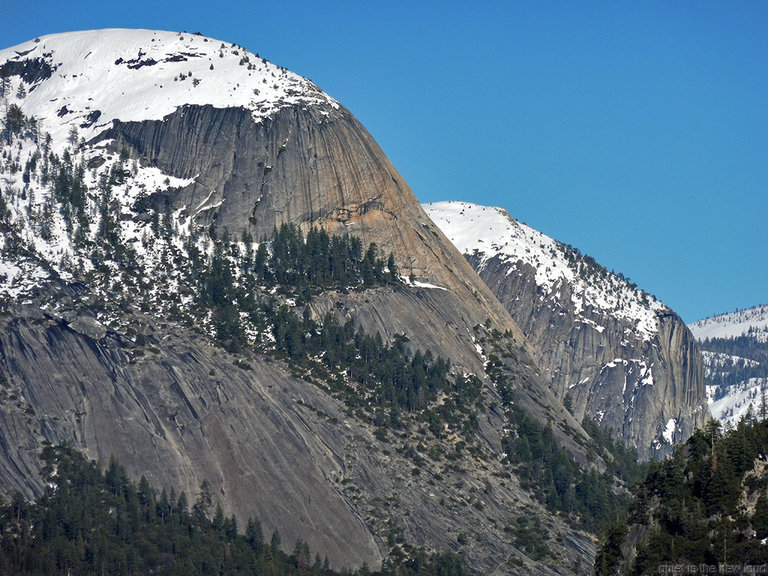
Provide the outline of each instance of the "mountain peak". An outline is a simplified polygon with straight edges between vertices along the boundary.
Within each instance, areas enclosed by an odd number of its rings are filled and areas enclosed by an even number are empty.
[[[482,206],[466,202],[439,202],[425,205],[427,212],[459,250],[466,255],[476,255],[480,269],[496,258],[511,265],[507,274],[513,273],[518,266],[531,265],[535,271],[535,283],[544,293],[554,295],[564,282],[572,285],[571,301],[577,315],[590,308],[630,321],[647,341],[657,333],[657,314],[667,309],[663,304],[637,291],[637,287],[620,275],[609,273],[592,259],[514,219],[503,208]],[[600,282],[590,282],[580,270],[586,269],[601,276]]]
[[[36,117],[53,138],[54,147],[63,147],[73,125],[86,141],[108,127],[113,120],[130,121],[159,120],[185,105],[209,105],[215,108],[246,108],[257,122],[284,107],[305,103],[322,104],[335,108],[339,105],[310,81],[236,45],[195,34],[148,30],[120,29],[104,29],[47,35],[0,51],[0,68],[23,72],[13,79],[12,91],[25,114]],[[19,98],[20,83],[25,86]]]
[[[463,202],[440,202],[423,206],[427,213],[466,258],[507,309],[533,346],[535,358],[544,371],[555,394],[571,405],[578,419],[587,416],[615,432],[646,455],[656,454],[691,432],[707,415],[700,361],[692,336],[676,314],[621,275],[609,271],[592,258],[513,219],[506,210]]]

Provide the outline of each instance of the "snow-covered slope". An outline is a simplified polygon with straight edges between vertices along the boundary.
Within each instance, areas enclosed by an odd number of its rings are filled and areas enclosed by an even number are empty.
[[[481,267],[494,257],[514,264],[508,269],[507,274],[515,273],[518,263],[531,265],[535,270],[536,284],[547,294],[557,291],[564,281],[572,285],[571,301],[577,315],[589,307],[632,321],[640,335],[649,340],[657,331],[656,313],[667,308],[652,298],[638,292],[637,287],[617,275],[603,273],[598,281],[591,281],[585,269],[589,267],[599,268],[591,259],[583,257],[573,249],[515,220],[502,208],[482,206],[465,202],[449,201],[425,204],[425,209],[432,219],[464,255],[478,254],[481,260]]]
[[[735,425],[751,411],[753,416],[760,418],[763,400],[763,388],[768,382],[768,305],[761,305],[752,308],[715,316],[698,321],[690,325],[690,329],[698,340],[702,350],[708,398],[712,417],[724,424]]]
[[[761,418],[761,412],[763,388],[768,381],[766,378],[752,378],[735,384],[730,387],[727,394],[715,401],[713,396],[718,386],[707,386],[708,394],[712,399],[710,403],[710,410],[713,418],[723,424],[727,424],[735,427],[739,421],[749,413],[754,417]]]
[[[192,217],[216,208],[216,203],[204,201],[185,217],[177,211],[169,215],[168,226],[182,233],[174,240],[149,238],[157,235],[157,225],[151,232],[148,216],[135,213],[147,210],[149,197],[171,193],[192,183],[195,178],[179,179],[135,158],[131,161],[110,149],[110,140],[102,136],[115,122],[160,120],[188,105],[206,105],[215,108],[240,108],[248,111],[256,123],[288,106],[312,106],[323,114],[340,106],[310,81],[265,60],[236,45],[193,34],[145,30],[104,29],[44,36],[0,51],[0,67],[4,77],[0,98],[3,121],[14,110],[24,116],[15,131],[6,126],[1,135],[8,146],[0,159],[0,206],[5,223],[11,227],[0,236],[0,294],[17,298],[35,288],[41,280],[60,277],[68,281],[94,270],[93,258],[77,258],[76,237],[87,244],[105,229],[104,203],[111,202],[119,217],[116,223],[121,243],[131,247],[148,275],[158,267],[163,246],[173,243],[180,248]],[[74,182],[84,195],[67,208],[55,209]],[[55,178],[63,179],[60,187],[50,185]]]
[[[41,128],[52,135],[55,150],[60,151],[66,145],[70,130],[73,126],[86,141],[109,126],[113,120],[130,121],[161,119],[184,104],[209,105],[219,108],[243,107],[252,111],[254,119],[258,120],[290,104],[323,102],[333,106],[339,105],[308,80],[273,64],[237,46],[194,34],[141,30],[106,29],[102,30],[66,33],[46,36],[0,51],[0,63],[26,67],[26,97],[10,99],[9,104],[17,100],[27,116],[35,116],[41,123]],[[16,77],[8,93],[17,94],[19,83]]]
[[[572,407],[577,418],[589,417],[621,436],[646,457],[687,437],[708,416],[700,358],[689,330],[674,312],[621,275],[609,271],[589,257],[513,219],[505,210],[463,202],[440,202],[424,205],[426,212],[467,259],[516,320],[531,343],[555,393]]]
[[[768,341],[768,305],[762,305],[730,313],[722,314],[707,318],[688,325],[695,336],[698,340],[704,340],[708,338],[732,338],[742,336],[748,336],[753,337],[762,342]]]

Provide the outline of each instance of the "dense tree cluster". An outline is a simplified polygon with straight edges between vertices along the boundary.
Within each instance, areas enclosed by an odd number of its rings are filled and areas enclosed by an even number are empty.
[[[215,505],[207,483],[203,482],[199,495],[190,510],[186,495],[156,491],[143,476],[138,483],[129,478],[124,468],[113,458],[104,472],[68,446],[49,446],[43,452],[46,493],[34,503],[27,502],[19,493],[0,509],[0,573],[27,576],[90,574],[128,575],[143,574],[174,575],[284,575],[333,576],[337,574],[318,553],[313,554],[305,541],[297,541],[290,555],[281,549],[279,532],[275,531],[269,541],[264,540],[259,520],[249,520],[241,533],[235,516],[225,517],[220,506]],[[364,565],[356,571],[357,575],[404,576],[465,576],[468,572],[459,558],[451,554],[418,552],[402,563],[374,573]],[[340,574],[353,574],[347,570]]]
[[[324,386],[329,386],[348,406],[380,427],[399,427],[402,412],[419,413],[435,436],[443,436],[446,426],[468,438],[473,436],[478,427],[475,409],[481,397],[482,382],[474,376],[450,377],[450,363],[441,357],[435,357],[431,352],[411,351],[408,346],[408,338],[401,334],[396,336],[391,344],[386,343],[378,333],[372,336],[356,328],[352,320],[341,325],[334,314],[327,313],[322,323],[317,323],[305,313],[301,319],[288,307],[283,306],[269,312],[268,322],[272,327],[276,353],[301,373],[314,375]],[[440,393],[443,397],[441,403],[436,406],[435,401]]]
[[[305,239],[297,225],[283,224],[269,237],[261,240],[254,252],[250,237],[245,237],[240,245],[231,241],[227,235],[215,242],[209,259],[198,249],[193,240],[187,242],[186,248],[191,257],[188,269],[191,283],[197,283],[198,304],[202,310],[211,310],[217,339],[233,351],[239,350],[245,342],[245,333],[240,316],[241,312],[255,325],[264,329],[275,321],[280,324],[275,329],[279,344],[291,357],[301,344],[294,333],[298,320],[290,316],[288,311],[279,311],[273,299],[258,296],[273,289],[284,296],[292,296],[296,305],[305,305],[313,295],[329,289],[363,289],[399,281],[392,254],[386,264],[378,255],[378,247],[372,242],[364,253],[359,237],[328,235],[327,231],[311,227]]]
[[[651,464],[646,480],[637,486],[627,518],[613,525],[605,534],[596,562],[596,574],[615,574],[617,570],[627,574],[656,573],[661,564],[696,565],[765,565],[768,561],[768,547],[760,542],[768,536],[768,470],[765,465],[768,448],[768,421],[758,422],[753,419],[743,419],[736,428],[724,433],[714,420],[704,429],[695,432],[685,445],[678,447],[670,458]],[[622,554],[625,536],[631,531],[648,535],[638,546],[635,559],[625,559]]]
[[[362,389],[353,393],[348,400],[355,403],[398,408],[411,411],[425,408],[428,402],[434,400],[438,391],[445,387],[450,364],[440,357],[435,359],[431,352],[416,351],[412,356],[406,347],[407,339],[404,335],[397,336],[391,345],[386,345],[379,334],[371,336],[355,329],[352,320],[341,326],[333,314],[327,314],[321,326],[307,317],[298,324],[297,316],[282,306],[277,312],[274,327],[276,345],[290,360],[308,365],[313,358],[318,358],[322,364],[335,375],[345,372],[349,381],[358,383]]]
[[[397,282],[397,271],[391,253],[385,273],[385,262],[380,256],[376,243],[370,243],[364,255],[360,239],[347,235],[329,235],[325,230],[311,227],[305,238],[299,228],[292,224],[282,224],[267,242],[260,242],[254,258],[253,267],[257,282],[269,285],[279,285],[292,288],[300,294],[333,288],[370,287],[390,281]]]
[[[19,137],[30,137],[36,140],[39,136],[39,125],[38,120],[34,117],[27,117],[22,110],[17,104],[13,103],[6,107],[6,112],[4,117],[2,118],[5,129],[2,135],[9,144],[13,144],[14,136]]]
[[[584,470],[563,450],[556,439],[551,425],[543,425],[516,406],[510,405],[507,409],[507,416],[513,429],[502,439],[506,460],[515,470],[524,488],[532,490],[536,497],[552,511],[565,514],[574,522],[592,530],[596,530],[614,521],[618,512],[624,510],[629,502],[628,496],[616,489],[617,479],[623,476],[631,476],[632,472],[623,467],[620,459],[615,457],[612,451],[618,449],[618,455],[629,451],[618,443],[600,444],[604,437],[600,435],[592,443],[592,450],[598,449],[609,466],[603,474],[595,470]],[[630,467],[637,467],[636,456]],[[591,425],[593,433],[597,425]]]
[[[508,424],[508,430],[502,440],[505,462],[513,468],[523,487],[532,491],[536,498],[550,510],[564,515],[572,524],[595,531],[609,524],[629,505],[629,497],[624,486],[642,478],[644,467],[638,461],[636,452],[625,447],[619,440],[615,440],[589,419],[584,419],[583,426],[591,438],[587,447],[589,457],[600,457],[606,466],[605,471],[601,473],[594,469],[588,470],[579,465],[561,446],[556,437],[551,423],[543,424],[520,408],[515,399],[515,385],[504,369],[502,359],[494,353],[488,355],[486,371],[494,382],[502,400]],[[496,340],[502,335],[495,334]]]

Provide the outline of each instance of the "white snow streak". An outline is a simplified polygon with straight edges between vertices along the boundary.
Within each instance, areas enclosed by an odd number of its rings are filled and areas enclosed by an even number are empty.
[[[218,108],[242,107],[251,111],[255,120],[259,121],[284,107],[304,103],[324,103],[336,108],[338,104],[308,80],[262,59],[238,46],[194,34],[146,30],[107,29],[49,35],[0,51],[0,62],[38,58],[45,60],[55,69],[51,78],[27,87],[28,95],[19,103],[25,115],[38,117],[44,130],[52,134],[55,150],[60,154],[66,144],[70,129],[74,126],[86,141],[110,126],[113,120],[129,121],[160,120],[185,105],[208,105]],[[15,95],[17,84],[11,88]]]
[[[577,315],[590,307],[633,322],[637,333],[646,340],[650,340],[656,333],[658,324],[657,314],[667,307],[649,298],[643,301],[641,293],[612,274],[610,282],[586,279],[578,271],[566,255],[567,247],[551,238],[511,218],[507,211],[500,208],[487,207],[465,202],[451,201],[423,204],[424,209],[433,221],[464,255],[480,257],[480,267],[485,266],[494,256],[509,264],[507,274],[522,273],[522,267],[528,265],[533,267],[537,286],[544,295],[558,300],[561,296],[560,287],[564,282],[572,286],[571,302]],[[583,315],[579,320],[590,325],[600,332],[605,329]]]

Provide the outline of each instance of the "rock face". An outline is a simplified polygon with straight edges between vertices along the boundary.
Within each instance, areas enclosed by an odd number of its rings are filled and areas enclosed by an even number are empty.
[[[447,550],[460,548],[472,565],[484,573],[507,573],[509,557],[532,574],[562,573],[547,566],[575,562],[586,572],[595,549],[594,539],[553,516],[507,473],[497,457],[481,458],[465,453],[450,461],[406,451],[410,441],[391,434],[382,439],[372,427],[353,418],[343,404],[318,387],[292,375],[285,365],[257,353],[230,355],[176,324],[149,317],[135,318],[146,327],[146,342],[139,347],[115,331],[89,335],[72,328],[66,312],[43,312],[35,302],[23,306],[9,305],[0,317],[1,428],[0,474],[5,489],[34,494],[40,490],[38,453],[45,443],[67,441],[102,463],[115,455],[135,477],[143,475],[154,485],[184,490],[193,501],[204,478],[227,514],[260,518],[266,534],[278,528],[285,543],[301,539],[326,555],[334,566],[378,565],[389,552],[388,537],[394,533],[417,545]],[[432,343],[443,318],[435,318],[421,331],[409,316],[422,317],[424,307],[459,311],[448,291],[428,289],[400,289],[393,295],[384,287],[370,294],[328,294],[316,306],[343,304],[342,308],[366,324],[393,330],[406,329],[415,341]],[[509,540],[509,534],[489,526],[509,524],[519,516],[533,513],[547,525],[553,551],[547,562],[535,562]],[[483,444],[498,454],[505,420],[501,412],[493,410],[479,416]],[[381,318],[380,309],[396,305],[404,312],[395,326]],[[546,398],[546,390],[538,390],[535,377],[522,365],[517,377]],[[59,294],[58,307],[64,309],[80,300]],[[458,337],[444,349],[461,348]],[[473,543],[469,548],[458,545],[461,537]],[[430,442],[421,434],[412,442]],[[449,451],[450,442],[438,449]]]
[[[550,387],[558,397],[571,404],[578,420],[586,414],[622,437],[645,457],[666,453],[673,443],[687,438],[708,416],[700,355],[691,333],[675,313],[614,274],[608,272],[589,258],[515,221],[503,210],[456,202],[427,205],[427,212],[456,244],[481,277],[511,314],[535,349],[534,357],[548,378]]]
[[[91,457],[106,462],[114,455],[135,474],[144,474],[153,484],[183,490],[193,499],[202,480],[207,478],[229,515],[236,512],[244,518],[259,516],[268,530],[279,527],[286,537],[303,536],[336,561],[346,558],[353,565],[382,559],[380,545],[334,484],[345,476],[348,447],[359,430],[330,425],[330,419],[339,417],[339,407],[314,388],[292,377],[279,365],[254,360],[246,371],[235,364],[235,359],[216,349],[158,326],[145,349],[128,346],[117,333],[104,334],[98,339],[74,329],[62,319],[50,315],[30,317],[27,307],[10,309],[0,320],[0,369],[6,378],[0,405],[3,445],[0,472],[6,487],[32,493],[39,491],[39,450],[42,443],[69,441]]]
[[[116,150],[126,149],[143,163],[159,167],[164,173],[191,183],[171,195],[173,210],[199,227],[213,226],[238,238],[243,232],[257,238],[270,235],[276,226],[285,223],[322,227],[335,234],[349,233],[361,238],[365,244],[375,242],[383,253],[393,252],[401,272],[454,291],[474,313],[474,322],[490,319],[503,330],[513,330],[522,342],[524,338],[493,295],[474,273],[423,211],[412,192],[362,125],[344,107],[286,108],[256,123],[248,110],[186,106],[160,121],[129,123],[115,122],[115,126],[92,140],[94,146],[105,140]]]
[[[502,573],[517,569],[539,574],[589,571],[594,550],[593,537],[574,529],[531,497],[502,462],[506,420],[494,383],[484,374],[486,352],[476,339],[488,332],[504,347],[506,370],[514,380],[520,405],[541,422],[553,422],[554,435],[577,461],[588,466],[585,433],[548,388],[527,340],[501,303],[426,214],[374,141],[350,113],[310,83],[237,48],[211,39],[147,31],[102,31],[51,36],[0,53],[0,68],[11,75],[10,98],[51,141],[27,131],[15,134],[25,175],[3,163],[8,192],[2,205],[0,352],[0,478],[5,491],[18,489],[31,496],[40,491],[38,452],[45,443],[68,440],[95,460],[116,456],[133,476],[145,475],[155,485],[185,490],[192,501],[205,478],[227,513],[260,517],[266,531],[278,527],[287,546],[300,537],[338,566],[377,565],[401,539],[432,549],[460,550],[481,573]],[[330,311],[387,340],[406,333],[411,346],[450,359],[455,374],[475,374],[483,381],[483,409],[477,412],[479,450],[463,450],[455,437],[433,439],[423,426],[383,435],[329,392],[260,350],[247,347],[235,356],[214,345],[205,319],[197,326],[174,319],[173,310],[195,307],[194,297],[179,282],[179,274],[199,253],[212,250],[212,236],[246,248],[283,222],[352,234],[393,254],[399,269],[415,280],[363,291],[348,289],[317,294],[306,308],[318,320]],[[551,536],[549,557],[536,560],[502,528],[534,513]],[[52,190],[41,173],[52,151],[60,156],[53,169],[66,186]],[[49,75],[25,74],[33,57],[35,69],[54,71]],[[120,287],[126,285],[143,294],[141,303]]]

